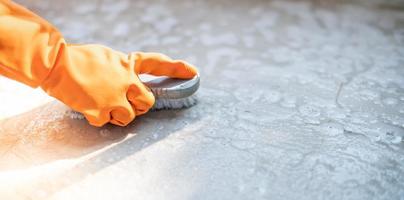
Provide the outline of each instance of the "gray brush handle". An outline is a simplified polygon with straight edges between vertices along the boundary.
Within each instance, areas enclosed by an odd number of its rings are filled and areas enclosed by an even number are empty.
[[[145,85],[150,88],[154,95],[156,99],[179,99],[186,98],[194,94],[198,90],[200,82],[200,77],[198,73],[194,78],[190,79],[180,79],[165,77],[158,77],[147,75],[141,75],[140,78]]]

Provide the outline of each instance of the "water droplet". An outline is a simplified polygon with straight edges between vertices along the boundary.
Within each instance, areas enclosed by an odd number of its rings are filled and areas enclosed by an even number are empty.
[[[293,108],[296,107],[296,99],[293,97],[289,97],[287,98],[286,98],[282,101],[281,106],[289,108]]]
[[[111,134],[111,132],[107,129],[102,129],[100,132],[101,137],[109,137]]]
[[[245,191],[245,187],[246,188],[244,184],[242,183],[238,185],[238,191],[241,192]]]
[[[316,107],[312,105],[304,105],[299,107],[299,112],[303,115],[305,116],[316,117],[320,116],[320,110]]]
[[[377,141],[383,141],[387,143],[394,144],[398,144],[402,142],[403,141],[403,137],[399,135],[397,135],[393,132],[385,132],[383,133],[378,136],[377,137]]]
[[[281,94],[279,92],[275,91],[271,91],[271,92],[265,94],[264,98],[266,102],[270,103],[274,103],[278,102],[281,98]]]
[[[341,125],[337,123],[329,122],[330,123],[325,123],[320,125],[319,130],[320,131],[324,134],[331,136],[335,136],[338,135],[343,134],[344,130],[344,127]]]
[[[402,142],[402,137],[400,136],[395,136],[391,141],[391,143],[396,144],[398,144]]]
[[[359,92],[360,95],[362,99],[367,100],[376,100],[378,99],[380,95],[376,91],[370,90],[363,90]]]
[[[158,133],[155,133],[152,135],[153,139],[157,139],[159,137]]]
[[[389,97],[382,100],[382,102],[386,105],[396,105],[398,102],[398,100],[394,98]]]

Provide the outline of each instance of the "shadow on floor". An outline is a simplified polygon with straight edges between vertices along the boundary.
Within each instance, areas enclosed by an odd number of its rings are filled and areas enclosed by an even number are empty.
[[[77,119],[77,113],[76,115],[63,105],[56,102],[50,102],[28,112],[0,121],[0,173],[18,169],[25,169],[63,159],[70,159],[87,157],[77,165],[70,169],[53,174],[51,178],[44,180],[32,180],[29,188],[21,188],[21,192],[27,195],[34,191],[38,190],[45,191],[49,195],[106,167],[114,164],[164,138],[176,131],[183,128],[183,123],[176,123],[174,126],[163,122],[168,120],[181,117],[184,111],[166,111],[152,112],[138,118],[126,127],[120,127],[112,125],[106,125],[100,128],[94,127],[88,124],[86,120],[82,119]],[[151,135],[159,128],[157,125],[162,122],[168,126],[163,129],[159,129],[159,137],[150,140]],[[116,143],[116,145],[110,145]]]

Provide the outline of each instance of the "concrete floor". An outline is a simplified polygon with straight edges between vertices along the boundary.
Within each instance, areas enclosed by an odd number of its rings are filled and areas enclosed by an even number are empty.
[[[158,51],[175,58],[182,58],[198,66],[202,77],[201,87],[198,92],[199,104],[187,110],[153,112],[137,119],[126,128],[108,126],[101,128],[91,127],[67,108],[37,90],[32,90],[6,79],[0,79],[2,108],[1,135],[9,134],[14,138],[0,159],[0,196],[29,199],[289,199],[404,199],[404,2],[391,0],[345,1],[318,0],[314,1],[188,1],[184,0],[160,1],[98,0],[46,1],[18,0],[56,25],[71,43],[101,43],[122,51]]]

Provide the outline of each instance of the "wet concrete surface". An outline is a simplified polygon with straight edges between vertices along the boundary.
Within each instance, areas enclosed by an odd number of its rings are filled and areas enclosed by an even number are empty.
[[[404,1],[365,1],[187,1],[183,0],[163,1],[116,1],[110,0],[46,1],[19,0],[23,4],[56,25],[70,43],[100,43],[125,52],[136,51],[155,51],[186,60],[199,67],[202,79],[196,106],[186,110],[153,112],[138,118],[126,128],[110,126],[95,128],[57,102],[38,91],[33,91],[9,80],[1,79],[2,114],[1,134],[11,134],[10,148],[1,148],[0,195],[24,199],[284,199],[404,199]]]

